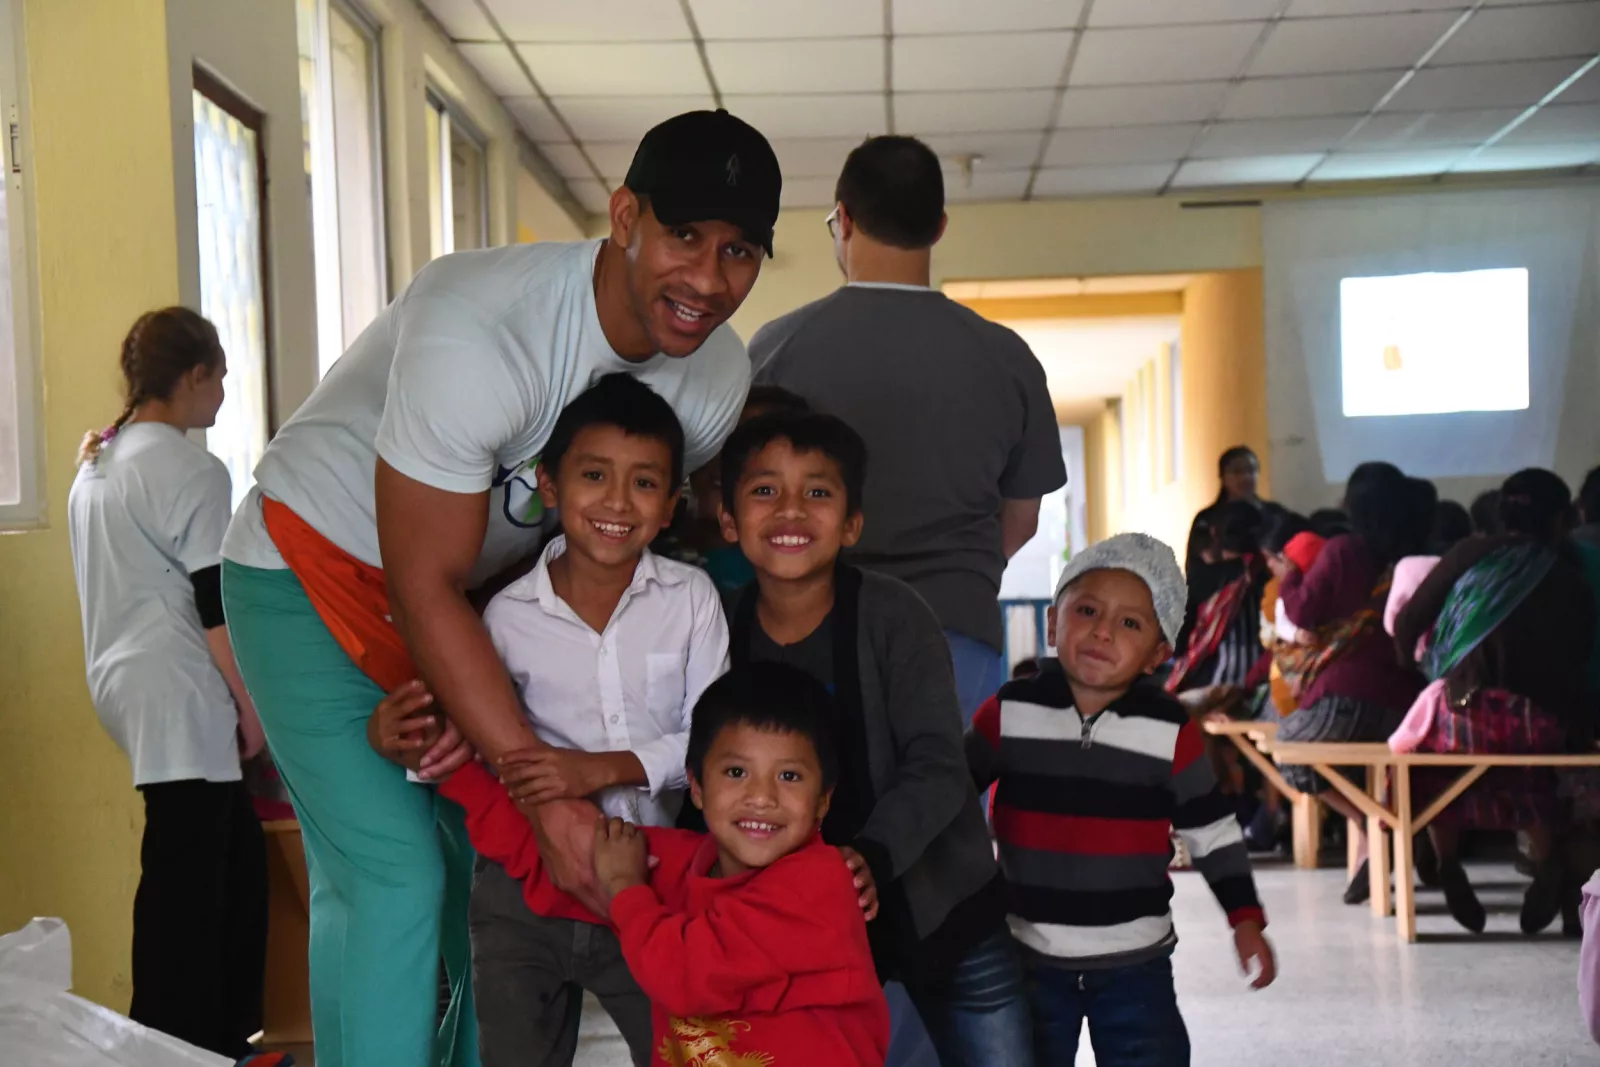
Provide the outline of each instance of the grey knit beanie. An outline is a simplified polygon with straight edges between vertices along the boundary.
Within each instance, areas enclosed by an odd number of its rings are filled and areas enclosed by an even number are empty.
[[[1187,596],[1186,582],[1172,549],[1162,541],[1142,533],[1121,533],[1106,539],[1071,557],[1057,582],[1055,598],[1058,602],[1070,583],[1092,570],[1117,569],[1129,571],[1142,579],[1150,590],[1157,620],[1167,642],[1175,645],[1184,621]]]

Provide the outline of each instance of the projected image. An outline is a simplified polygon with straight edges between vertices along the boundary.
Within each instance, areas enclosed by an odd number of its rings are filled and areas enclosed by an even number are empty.
[[[1529,407],[1528,270],[1521,267],[1460,272],[1343,278],[1340,284],[1342,390],[1343,414],[1348,417],[1521,410]]]

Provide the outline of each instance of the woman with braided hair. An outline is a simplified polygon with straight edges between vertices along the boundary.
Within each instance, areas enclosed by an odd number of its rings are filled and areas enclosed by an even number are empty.
[[[88,684],[100,722],[129,758],[147,815],[141,851],[142,876],[134,903],[132,1019],[202,1047],[237,1059],[260,1024],[266,931],[265,848],[263,834],[241,780],[240,760],[257,754],[264,744],[262,730],[235,664],[222,612],[220,581],[221,543],[231,515],[231,483],[224,465],[185,435],[212,426],[222,402],[226,360],[214,325],[192,310],[176,306],[144,314],[123,341],[120,363],[127,403],[109,428],[86,435],[69,501],[70,536],[83,620]]]

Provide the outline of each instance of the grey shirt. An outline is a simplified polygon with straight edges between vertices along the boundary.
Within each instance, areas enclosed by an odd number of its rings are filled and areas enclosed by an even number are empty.
[[[930,289],[851,284],[762,327],[749,344],[756,381],[785,387],[851,424],[866,441],[869,456],[862,541],[847,557],[850,562],[900,578],[915,588],[933,609],[942,626],[1001,649],[1002,628],[997,599],[1004,566],[999,517],[1004,500],[1036,499],[1062,486],[1066,477],[1055,416],[1043,369],[1022,338]]]

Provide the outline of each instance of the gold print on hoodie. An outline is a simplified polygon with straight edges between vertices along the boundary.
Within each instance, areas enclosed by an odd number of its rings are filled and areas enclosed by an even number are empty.
[[[732,1049],[738,1033],[751,1029],[749,1024],[742,1021],[699,1017],[680,1018],[672,1017],[669,1021],[669,1034],[664,1039],[659,1052],[665,1061],[675,1067],[771,1067],[775,1057],[765,1052],[737,1052]]]

